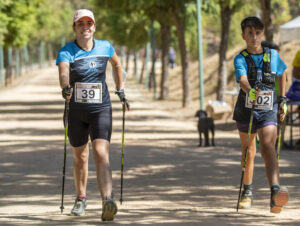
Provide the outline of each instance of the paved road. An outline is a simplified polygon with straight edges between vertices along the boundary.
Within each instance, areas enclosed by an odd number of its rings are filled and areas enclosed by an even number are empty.
[[[269,214],[269,192],[263,163],[259,153],[257,154],[254,185],[255,199],[253,209],[236,213],[235,209],[241,172],[239,167],[240,147],[237,132],[232,124],[226,125],[217,125],[216,147],[202,148],[197,147],[197,137],[194,117],[176,117],[176,113],[166,109],[166,102],[151,102],[151,96],[133,81],[129,81],[127,85],[128,96],[131,101],[132,109],[126,116],[126,132],[124,197],[125,201],[119,208],[119,212],[114,222],[109,224],[124,225],[249,225],[300,225],[300,210],[300,151],[281,151],[281,182],[290,189],[291,200],[280,215]],[[0,195],[0,225],[100,225],[101,203],[95,177],[96,177],[92,158],[90,159],[88,189],[88,202],[87,215],[81,218],[68,216],[73,204],[75,192],[72,177],[72,155],[69,147],[67,159],[67,174],[65,192],[65,213],[60,215],[61,180],[64,131],[62,121],[63,105],[58,84],[57,68],[53,67],[39,71],[26,78],[16,87],[0,92]],[[120,178],[121,107],[115,95],[111,94],[113,105],[113,131],[110,157],[113,175],[115,197],[119,200]],[[113,86],[110,80],[111,92]]]

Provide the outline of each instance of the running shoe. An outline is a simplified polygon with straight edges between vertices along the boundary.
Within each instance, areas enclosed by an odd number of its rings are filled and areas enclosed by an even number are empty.
[[[85,214],[85,209],[87,205],[86,202],[86,198],[76,198],[75,201],[73,208],[70,215],[73,216],[84,216]]]
[[[107,198],[109,199],[104,200],[102,206],[102,218],[101,216],[102,221],[113,221],[114,217],[116,214],[118,210],[117,206],[115,202],[112,198]]]
[[[239,208],[242,209],[250,209],[252,206],[253,199],[252,184],[248,185],[244,185],[244,189],[242,193],[241,199],[239,204]]]
[[[271,191],[270,209],[270,212],[275,213],[280,213],[283,206],[287,204],[289,198],[288,195],[288,190],[286,187],[276,186],[272,186]]]

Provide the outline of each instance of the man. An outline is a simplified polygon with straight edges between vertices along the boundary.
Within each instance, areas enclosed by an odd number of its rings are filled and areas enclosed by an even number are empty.
[[[242,164],[243,164],[248,138],[248,130],[252,105],[252,101],[256,100],[257,104],[253,113],[253,124],[248,147],[248,152],[243,182],[244,186],[240,203],[239,208],[251,208],[253,199],[253,180],[254,160],[256,152],[256,134],[257,132],[260,140],[260,148],[263,159],[265,163],[266,174],[271,191],[270,211],[274,213],[280,213],[281,209],[288,201],[288,193],[286,188],[280,186],[278,164],[276,158],[275,147],[275,143],[277,136],[277,109],[279,105],[280,120],[283,121],[287,112],[285,93],[286,75],[286,66],[276,50],[262,47],[261,43],[264,36],[264,24],[256,17],[247,17],[241,22],[242,36],[246,43],[246,49],[236,56],[234,60],[234,65],[236,72],[236,80],[241,87],[235,108],[233,119],[236,120],[242,146]],[[275,75],[278,79],[279,94],[278,103],[275,92]]]

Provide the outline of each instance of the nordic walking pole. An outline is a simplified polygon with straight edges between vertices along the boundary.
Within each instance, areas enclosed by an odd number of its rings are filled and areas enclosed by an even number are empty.
[[[121,181],[120,200],[120,204],[122,204],[123,200],[123,178],[124,162],[124,140],[125,124],[125,104],[128,104],[128,103],[127,101],[126,103],[124,102],[126,101],[122,102],[122,109],[123,113],[122,122],[122,143],[121,160]],[[128,106],[130,105],[126,105]]]
[[[281,147],[281,143],[282,129],[282,123],[284,122],[279,122],[278,128],[279,126],[278,132],[278,136],[277,151],[277,162],[279,162],[279,156]]]
[[[237,208],[237,213],[239,209],[239,205],[241,197],[241,191],[243,183],[243,179],[246,165],[247,160],[248,150],[250,139],[252,127],[253,119],[253,114],[255,106],[255,99],[252,103],[252,105],[250,119],[248,130],[248,134],[247,141],[246,150],[244,156],[242,171],[240,185],[239,193],[238,197]],[[258,87],[256,87],[256,92],[258,89]]]
[[[63,213],[64,207],[64,193],[65,177],[66,159],[67,144],[68,138],[68,121],[69,107],[69,103],[66,99],[65,103],[64,120],[65,131],[64,146],[63,164],[62,184],[62,192],[61,203],[60,210],[61,208],[61,213]]]
[[[277,151],[277,162],[279,162],[279,158],[281,147],[281,140],[282,134],[283,130],[282,132],[282,127],[285,122],[285,118],[281,123],[279,120],[278,128],[279,126],[278,132],[278,136]]]

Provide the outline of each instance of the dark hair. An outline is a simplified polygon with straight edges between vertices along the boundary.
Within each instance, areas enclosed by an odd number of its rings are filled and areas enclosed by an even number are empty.
[[[255,27],[253,28],[263,30],[264,28],[264,26],[261,20],[257,17],[249,17],[245,18],[241,23],[241,27],[243,33],[244,32],[246,28],[247,27],[252,28],[250,27]]]
[[[279,45],[272,43],[271,43],[267,41],[262,41],[261,43],[262,47],[267,47],[271,49],[275,49],[275,50],[279,51],[280,49]]]

